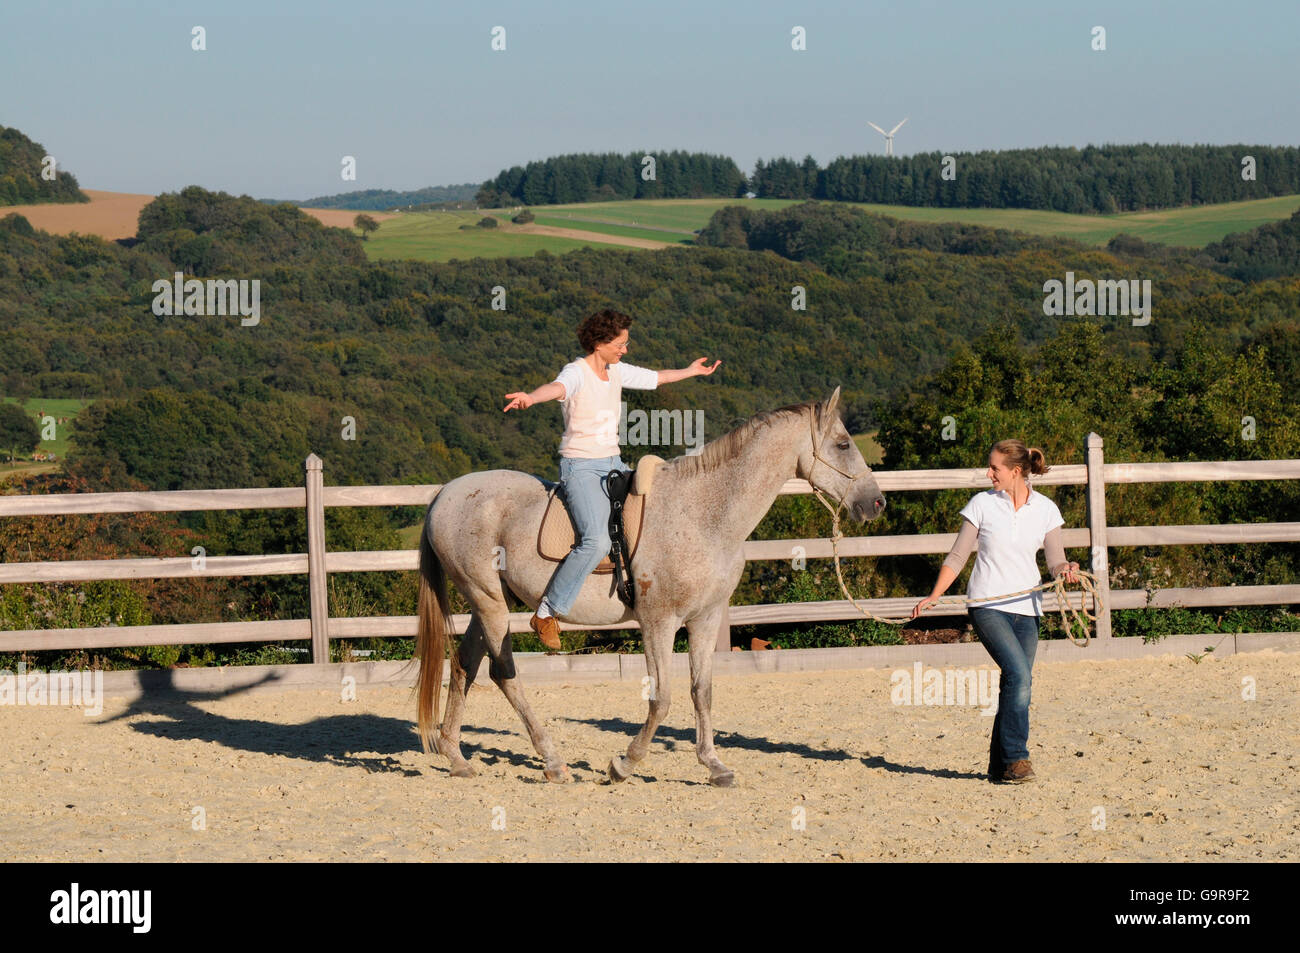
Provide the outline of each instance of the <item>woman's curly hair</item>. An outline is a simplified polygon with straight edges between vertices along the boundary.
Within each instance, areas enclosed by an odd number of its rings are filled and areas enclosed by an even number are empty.
[[[577,334],[581,345],[587,353],[593,352],[596,346],[611,341],[630,326],[631,318],[626,314],[610,309],[605,309],[590,316],[578,327]]]

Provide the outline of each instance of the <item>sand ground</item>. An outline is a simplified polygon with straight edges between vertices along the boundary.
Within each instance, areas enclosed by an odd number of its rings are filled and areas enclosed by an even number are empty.
[[[25,205],[0,207],[0,217],[14,213],[22,215],[36,228],[55,234],[74,233],[96,235],[109,240],[135,237],[137,230],[140,211],[155,199],[154,195],[122,193],[82,189],[91,199],[90,203]],[[301,209],[328,226],[351,228],[358,212],[338,209]],[[378,222],[395,217],[393,213],[365,212]]]
[[[675,243],[629,236],[623,236],[585,230],[553,226],[533,224],[500,226],[506,231],[568,238],[600,244],[609,244],[634,248],[655,250],[672,247]]]
[[[571,765],[574,784],[549,784],[514,712],[491,683],[472,689],[464,738],[477,778],[451,779],[443,758],[420,753],[408,688],[363,689],[354,702],[321,690],[244,693],[226,697],[160,696],[131,703],[109,698],[96,718],[74,708],[3,707],[0,722],[8,750],[0,770],[0,840],[7,860],[790,860],[1281,861],[1300,857],[1299,770],[1300,654],[1268,651],[1194,663],[1181,656],[1036,665],[1029,751],[1040,780],[1020,786],[990,785],[983,777],[991,720],[974,707],[892,705],[889,669],[717,677],[713,706],[721,758],[737,773],[737,788],[715,790],[693,755],[694,722],[686,681],[673,682],[673,707],[638,775],[622,785],[605,784],[604,768],[645,716],[638,682],[532,686],[527,694]],[[1257,699],[1242,700],[1243,679],[1254,681]]]

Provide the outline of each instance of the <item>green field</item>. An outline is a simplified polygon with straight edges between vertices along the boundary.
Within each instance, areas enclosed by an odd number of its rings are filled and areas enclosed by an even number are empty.
[[[1117,234],[1126,233],[1157,243],[1201,247],[1226,235],[1290,217],[1300,206],[1300,195],[1200,207],[1102,216],[1015,209],[942,209],[848,203],[865,210],[902,219],[927,222],[958,222],[1071,238],[1087,244],[1103,245]],[[473,224],[486,214],[507,223],[514,210],[406,213],[382,223],[366,244],[370,258],[445,261],[455,258],[527,256],[541,249],[560,254],[590,244],[581,240],[486,229],[459,230],[460,225]],[[735,204],[774,210],[798,203],[792,200],[693,199],[629,201],[534,207],[537,224],[677,243],[691,242],[694,232],[704,227],[716,209]]]
[[[866,463],[870,466],[879,466],[883,460],[883,449],[876,440],[877,430],[868,434],[856,435],[853,438]]]
[[[1300,195],[1190,208],[1100,216],[1013,209],[936,209],[893,206],[857,205],[866,210],[903,219],[930,222],[953,221],[1075,239],[1086,244],[1103,245],[1117,234],[1125,233],[1160,244],[1200,247],[1235,232],[1247,231],[1260,225],[1288,218],[1300,207]]]
[[[513,234],[478,228],[468,231],[459,231],[459,225],[472,225],[485,216],[483,212],[474,211],[466,212],[440,212],[404,213],[397,218],[384,221],[364,245],[370,259],[408,259],[434,261],[480,257],[505,257],[530,256],[542,249],[558,255],[585,246],[585,242],[563,238],[539,235]]]
[[[56,419],[54,441],[42,440],[37,449],[43,452],[55,454],[57,461],[53,463],[36,463],[30,460],[13,464],[0,463],[0,477],[21,473],[50,472],[59,469],[69,449],[71,428],[70,423],[78,413],[93,402],[88,400],[52,398],[31,398],[20,401],[11,397],[0,398],[7,403],[18,403],[33,417],[42,412]],[[60,418],[69,418],[69,422],[57,423]]]

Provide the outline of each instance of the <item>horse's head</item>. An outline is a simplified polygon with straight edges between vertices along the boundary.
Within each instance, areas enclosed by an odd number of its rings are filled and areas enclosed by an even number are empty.
[[[854,520],[864,522],[874,519],[883,511],[885,500],[859,449],[841,420],[838,410],[840,391],[839,386],[825,402],[812,405],[808,444],[800,453],[796,474],[835,502],[842,502]]]

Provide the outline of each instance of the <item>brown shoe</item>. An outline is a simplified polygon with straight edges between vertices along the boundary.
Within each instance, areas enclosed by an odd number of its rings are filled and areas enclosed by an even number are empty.
[[[1032,766],[1029,760],[1018,760],[1012,762],[1005,767],[1001,779],[1003,783],[1022,783],[1034,780],[1036,776],[1033,771]]]
[[[559,650],[561,646],[559,635],[560,631],[558,623],[552,615],[541,619],[534,613],[529,622],[530,628],[538,634],[543,645],[547,648],[553,650]]]

